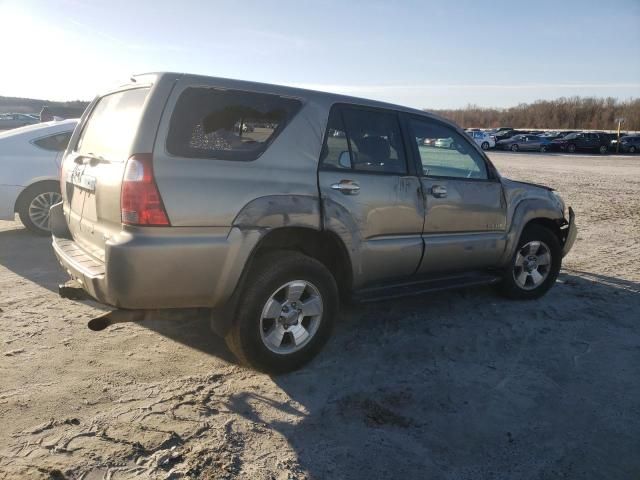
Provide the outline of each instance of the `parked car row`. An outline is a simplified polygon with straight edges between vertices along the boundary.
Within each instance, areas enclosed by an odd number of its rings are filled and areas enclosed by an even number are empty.
[[[640,151],[640,135],[621,134],[620,143],[618,147],[618,135],[614,133],[578,131],[530,131],[516,130],[509,127],[501,127],[491,130],[472,129],[465,131],[485,150],[492,148],[514,151],[538,151],[542,152],[553,151],[572,153],[581,151],[586,152],[596,152],[603,154],[610,152],[635,153]]]
[[[71,107],[51,107],[45,105],[39,113],[0,113],[0,131],[3,131],[43,122],[58,121],[68,119],[79,118],[82,114],[85,108]]]

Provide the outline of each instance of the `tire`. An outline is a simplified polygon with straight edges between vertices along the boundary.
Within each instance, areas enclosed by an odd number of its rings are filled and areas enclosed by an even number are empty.
[[[604,155],[605,154],[609,151],[608,150],[607,146],[603,145],[602,144],[599,148],[599,153]]]
[[[21,221],[29,231],[37,235],[46,236],[50,235],[48,207],[62,200],[58,182],[47,181],[38,183],[29,187],[21,194],[17,210]]]
[[[512,152],[518,152],[519,150],[519,146],[516,144],[512,144],[510,148]]]
[[[488,142],[483,142],[481,145],[482,150],[489,150],[490,146]]]
[[[548,150],[547,146],[544,146],[544,145],[540,147],[540,152],[542,153],[546,153]]]
[[[225,337],[228,347],[241,363],[257,370],[273,373],[283,373],[295,370],[310,361],[320,350],[329,338],[338,309],[338,291],[334,277],[321,262],[295,251],[279,250],[260,256],[255,262],[246,278],[249,283],[241,291],[234,321]],[[313,300],[317,313],[317,297],[320,297],[320,316],[307,316],[299,312],[303,305]],[[302,284],[306,285],[299,298],[299,303],[290,303],[288,285],[293,286],[293,290],[299,290]],[[297,346],[295,338],[302,326],[309,336]],[[279,342],[270,338],[278,338],[276,330],[281,333]],[[288,310],[289,318],[285,318],[284,309]],[[279,316],[272,319],[271,314]]]
[[[570,153],[574,153],[576,152],[576,148],[575,144],[569,144],[567,147],[567,151]]]
[[[561,246],[558,238],[551,230],[536,224],[525,227],[509,265],[505,270],[500,287],[501,293],[508,298],[523,300],[537,299],[544,295],[554,284],[558,276],[562,264]],[[531,255],[537,256],[535,271],[542,277],[542,281],[536,285],[536,277],[527,271],[520,259],[527,263]],[[535,242],[539,243],[539,247],[535,252],[531,252],[531,244],[535,246]],[[546,266],[542,263],[546,252],[550,257]],[[523,287],[523,282],[519,281],[523,276],[527,277]]]
[[[630,146],[628,151],[631,155],[632,154],[636,153],[636,150],[635,146]]]

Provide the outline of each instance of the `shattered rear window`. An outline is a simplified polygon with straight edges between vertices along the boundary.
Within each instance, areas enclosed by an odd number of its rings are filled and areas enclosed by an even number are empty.
[[[179,97],[171,119],[167,142],[167,150],[175,156],[232,160],[254,160],[263,153],[271,142],[278,136],[301,107],[301,101],[276,95],[250,92],[199,87],[192,87],[185,90]]]

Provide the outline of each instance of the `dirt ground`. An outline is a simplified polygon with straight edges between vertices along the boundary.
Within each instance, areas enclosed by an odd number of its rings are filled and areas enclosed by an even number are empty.
[[[575,209],[580,233],[556,286],[541,301],[517,302],[500,299],[490,288],[468,289],[352,308],[343,314],[331,342],[309,366],[295,373],[272,378],[237,366],[221,341],[209,333],[205,317],[118,324],[97,333],[88,329],[86,322],[101,311],[95,306],[60,299],[54,289],[65,278],[55,261],[48,239],[30,236],[18,222],[0,222],[0,478],[130,478],[353,479],[394,478],[447,479],[640,479],[640,158],[492,153],[491,157],[505,176],[554,186]]]

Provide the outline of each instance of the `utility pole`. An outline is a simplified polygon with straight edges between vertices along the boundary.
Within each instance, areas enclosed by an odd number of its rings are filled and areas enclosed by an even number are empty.
[[[620,117],[616,119],[617,124],[618,122],[617,131],[617,138],[616,149],[616,153],[619,153],[620,137],[621,124],[624,123],[625,119],[622,117]]]

